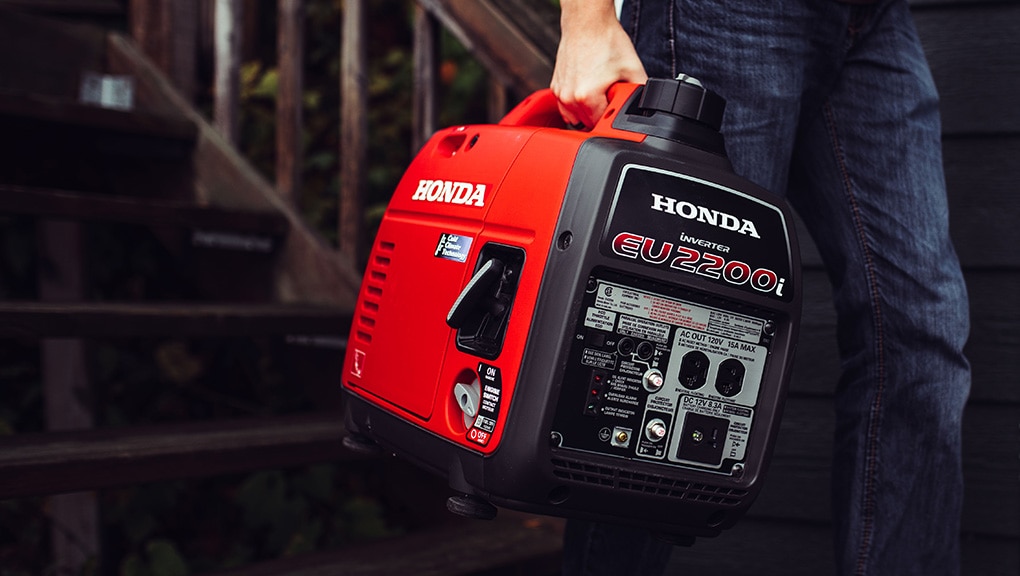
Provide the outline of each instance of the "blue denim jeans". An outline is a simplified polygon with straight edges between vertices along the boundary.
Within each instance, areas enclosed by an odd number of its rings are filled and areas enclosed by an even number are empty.
[[[833,289],[842,372],[835,394],[836,425],[832,492],[836,571],[839,575],[954,575],[959,573],[959,533],[962,498],[961,419],[970,384],[969,365],[962,352],[969,330],[966,288],[948,232],[948,213],[941,155],[938,97],[905,0],[880,0],[875,4],[855,5],[823,0],[730,1],[714,0],[629,0],[621,17],[651,78],[692,74],[727,100],[723,131],[736,172],[769,190],[786,195],[807,226],[822,255]],[[661,574],[669,548],[645,535],[629,547],[601,545],[617,527],[571,521],[565,543],[565,574]]]

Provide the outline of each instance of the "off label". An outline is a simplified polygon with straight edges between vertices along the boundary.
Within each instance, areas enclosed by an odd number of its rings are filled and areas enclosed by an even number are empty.
[[[502,395],[501,375],[499,368],[480,362],[477,369],[481,390],[481,397],[479,410],[472,427],[467,433],[467,440],[482,446],[486,446],[494,433],[498,418]]]

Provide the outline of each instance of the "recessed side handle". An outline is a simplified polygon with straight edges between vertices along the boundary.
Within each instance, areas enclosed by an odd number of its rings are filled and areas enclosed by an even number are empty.
[[[489,304],[486,300],[492,295],[494,285],[501,279],[505,267],[504,263],[496,258],[492,258],[487,261],[478,269],[459,295],[447,315],[446,322],[453,329],[461,328],[474,311],[481,307]]]

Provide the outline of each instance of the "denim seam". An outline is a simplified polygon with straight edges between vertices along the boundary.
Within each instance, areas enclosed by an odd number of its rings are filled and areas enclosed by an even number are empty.
[[[855,574],[859,576],[865,573],[875,526],[875,511],[876,501],[875,494],[878,442],[885,381],[884,350],[884,334],[877,276],[872,255],[858,204],[853,192],[852,184],[836,127],[833,110],[830,102],[825,102],[824,113],[835,156],[843,181],[844,190],[852,215],[859,242],[865,262],[865,267],[871,294],[873,323],[875,332],[876,376],[877,381],[875,395],[870,407],[868,424],[865,441],[866,450],[861,518],[862,531],[857,556]]]
[[[676,3],[671,1],[666,3],[668,14],[669,44],[671,59],[671,77],[678,77],[678,56],[676,52],[677,42],[677,35],[675,23]]]
[[[630,31],[630,35],[632,42],[636,43],[639,32],[639,17],[642,8],[641,4],[641,0],[631,0],[633,3]]]

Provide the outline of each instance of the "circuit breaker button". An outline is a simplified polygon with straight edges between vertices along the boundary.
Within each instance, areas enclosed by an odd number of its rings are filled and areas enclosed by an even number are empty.
[[[657,369],[649,369],[643,376],[643,384],[645,389],[649,392],[654,393],[659,391],[664,386],[664,378],[662,373]]]
[[[657,418],[648,422],[645,429],[646,437],[653,442],[661,441],[666,435],[668,431],[665,422],[662,420]]]

